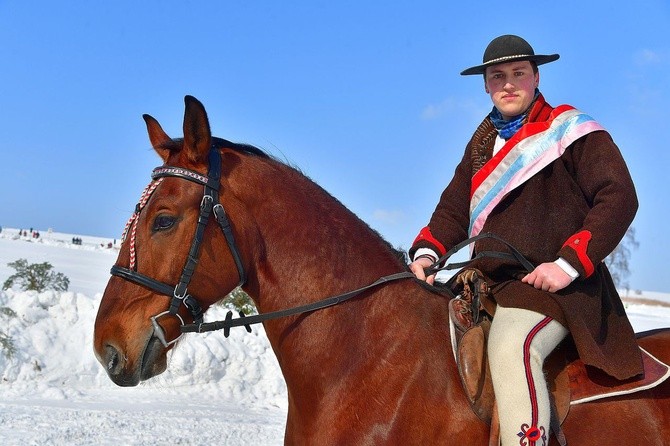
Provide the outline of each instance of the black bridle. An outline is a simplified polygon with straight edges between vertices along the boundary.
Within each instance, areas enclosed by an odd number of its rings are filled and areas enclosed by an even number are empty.
[[[186,307],[193,319],[193,324],[203,324],[203,311],[198,299],[188,293],[188,287],[198,262],[199,254],[206,226],[212,213],[225,238],[236,266],[239,277],[238,287],[246,282],[246,275],[229,220],[223,206],[219,200],[219,195],[221,168],[221,157],[218,149],[213,146],[209,153],[209,164],[208,173],[206,177],[199,173],[185,168],[168,166],[162,166],[154,169],[151,176],[154,181],[160,178],[169,177],[176,177],[200,184],[204,186],[204,191],[200,206],[200,212],[194,236],[192,240],[190,249],[178,283],[174,286],[154,279],[138,272],[136,268],[127,268],[115,265],[111,269],[111,274],[172,298],[168,310],[151,317],[155,334],[165,347],[176,342],[179,337],[171,341],[167,341],[163,330],[157,320],[168,315],[176,316],[181,321],[181,328],[185,325],[178,311],[182,304]],[[134,212],[137,218],[142,209],[139,203]]]
[[[153,181],[168,177],[181,178],[204,186],[198,221],[187,259],[178,283],[174,286],[154,279],[138,272],[133,260],[134,240],[131,239],[131,268],[114,265],[111,269],[111,274],[171,298],[169,309],[150,318],[154,329],[154,334],[165,347],[175,343],[184,333],[193,332],[199,333],[223,329],[225,338],[229,336],[230,328],[242,325],[251,333],[250,325],[274,319],[310,312],[339,304],[383,284],[403,279],[415,279],[413,272],[405,271],[385,276],[363,287],[301,306],[246,317],[241,311],[238,318],[233,319],[232,312],[227,312],[226,320],[204,323],[202,307],[197,298],[188,293],[188,287],[198,262],[199,254],[206,226],[212,213],[225,238],[238,272],[239,278],[238,286],[244,285],[247,277],[228,217],[219,199],[221,168],[221,156],[217,147],[211,147],[209,154],[209,166],[207,176],[182,167],[162,166],[154,169],[151,176]],[[481,233],[455,246],[425,271],[429,274],[433,274],[441,270],[465,267],[478,257],[495,257],[516,260],[530,272],[534,267],[513,246],[491,233]],[[493,238],[508,246],[513,253],[483,252],[465,262],[446,264],[448,258],[462,248],[482,238]],[[167,341],[164,331],[158,322],[160,318],[170,315],[179,318],[181,335],[172,341]],[[193,318],[193,323],[185,324],[178,310],[183,303]],[[138,203],[133,218],[138,218],[143,207]]]
[[[131,250],[131,268],[114,265],[111,269],[111,274],[171,298],[169,309],[150,318],[154,329],[154,334],[166,348],[178,341],[184,333],[191,332],[199,333],[223,329],[227,338],[231,327],[243,326],[251,333],[250,325],[270,320],[314,311],[338,304],[357,296],[366,291],[388,282],[416,277],[410,272],[406,271],[382,277],[374,282],[361,288],[305,305],[272,312],[248,316],[240,312],[238,318],[233,319],[232,312],[227,313],[226,320],[204,323],[202,307],[196,297],[188,293],[188,287],[197,264],[205,228],[212,213],[224,235],[238,272],[240,286],[246,282],[246,275],[239,250],[235,241],[229,219],[219,198],[221,167],[221,157],[217,147],[211,147],[209,155],[209,165],[207,177],[199,173],[182,167],[164,166],[155,168],[152,173],[152,180],[156,181],[165,177],[176,177],[203,185],[204,189],[197,225],[188,256],[178,283],[174,286],[157,280],[138,272],[133,258],[134,246]],[[158,322],[160,318],[170,315],[179,318],[181,335],[173,340],[167,341],[164,331]],[[183,303],[193,318],[193,323],[186,325],[178,310]],[[145,202],[141,199],[136,208],[133,218],[138,218]],[[131,248],[134,241],[131,236]]]

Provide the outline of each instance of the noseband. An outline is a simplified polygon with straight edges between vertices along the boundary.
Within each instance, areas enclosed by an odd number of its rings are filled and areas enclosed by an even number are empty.
[[[131,260],[129,268],[114,265],[111,269],[111,274],[172,298],[168,310],[151,317],[155,335],[166,347],[176,342],[181,336],[168,342],[158,319],[171,314],[179,319],[181,326],[186,325],[178,312],[182,304],[187,308],[193,319],[194,324],[203,324],[203,311],[198,299],[188,293],[188,287],[197,264],[205,229],[212,212],[226,240],[236,266],[239,277],[238,287],[246,282],[246,275],[228,217],[219,199],[221,167],[220,151],[213,146],[209,153],[209,166],[207,176],[185,168],[168,166],[159,166],[152,171],[152,184],[146,188],[127,227],[123,237],[125,241],[129,226],[133,226],[131,233]],[[200,212],[195,232],[186,262],[184,266],[178,283],[174,286],[154,279],[137,271],[134,252],[134,229],[140,213],[155,188],[154,183],[166,177],[176,177],[203,185],[204,191],[200,206]]]

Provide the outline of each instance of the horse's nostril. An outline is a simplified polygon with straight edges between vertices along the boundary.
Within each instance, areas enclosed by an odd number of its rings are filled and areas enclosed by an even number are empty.
[[[109,375],[115,375],[119,374],[123,367],[123,362],[122,357],[116,348],[108,344],[105,348],[105,364],[107,371]]]

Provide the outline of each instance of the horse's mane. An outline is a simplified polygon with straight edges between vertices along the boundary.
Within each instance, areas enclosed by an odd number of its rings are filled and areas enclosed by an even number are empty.
[[[218,148],[229,148],[241,153],[267,159],[273,158],[271,156],[261,149],[249,144],[239,143],[234,142],[218,137],[211,137],[212,145]],[[171,152],[176,152],[182,149],[184,140],[183,138],[175,138],[162,143],[158,149],[167,150]]]
[[[222,138],[216,137],[212,137],[212,142],[216,147],[223,148],[230,148],[238,152],[267,159],[275,159],[268,154],[268,153],[261,149],[252,145],[243,143],[238,143],[227,140]]]
[[[320,186],[303,173],[298,167],[290,165],[270,155],[265,151],[257,147],[250,144],[233,142],[224,138],[212,137],[212,143],[214,147],[231,149],[244,155],[248,155],[265,159],[271,160],[284,165],[294,170],[323,190]],[[406,251],[394,247],[377,231],[364,222],[369,229],[384,242],[390,251],[404,264],[408,264]],[[161,148],[166,150],[173,151],[181,150],[183,143],[183,138],[176,138],[162,144]],[[335,201],[343,206],[339,200],[331,194],[325,190],[323,191]]]

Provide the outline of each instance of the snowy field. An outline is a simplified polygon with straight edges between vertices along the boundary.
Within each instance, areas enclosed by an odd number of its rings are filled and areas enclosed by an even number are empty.
[[[188,335],[171,357],[167,372],[135,388],[119,388],[110,381],[94,356],[92,346],[92,330],[98,304],[117,253],[114,240],[41,231],[39,239],[18,236],[18,230],[4,228],[0,234],[0,285],[15,271],[6,264],[24,257],[30,263],[48,262],[70,279],[70,291],[37,293],[12,290],[0,291],[0,307],[10,307],[18,316],[10,317],[0,313],[0,334],[4,333],[13,339],[16,352],[10,359],[0,350],[0,442],[4,445],[257,445],[282,445],[287,406],[285,385],[274,356],[261,326],[255,325],[251,334],[242,329],[233,329],[227,340],[218,332],[200,335]],[[670,294],[629,291],[623,296],[636,332],[670,325]],[[206,320],[222,319],[225,311],[214,307],[207,315]],[[82,238],[82,245],[72,244],[72,237]]]

